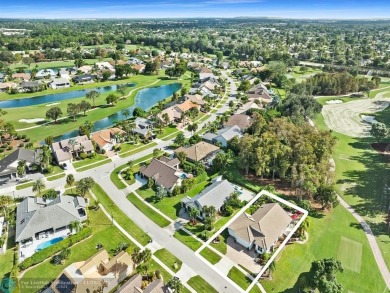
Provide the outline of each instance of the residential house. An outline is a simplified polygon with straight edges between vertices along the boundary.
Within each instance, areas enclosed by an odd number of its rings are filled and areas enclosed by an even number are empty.
[[[137,64],[133,66],[133,69],[139,73],[143,73],[145,69],[146,65],[145,67],[145,64]]]
[[[174,105],[165,109],[160,113],[158,114],[158,118],[163,122],[165,123],[166,122],[164,118],[165,115],[163,114],[167,114],[168,116],[169,124],[176,122],[179,122],[181,119],[181,113],[176,109],[176,105]]]
[[[176,155],[179,152],[183,152],[187,155],[187,160],[193,162],[200,162],[211,163],[211,162],[213,158],[219,150],[220,149],[219,147],[209,143],[203,141],[194,145],[184,148],[186,147],[180,147],[175,150]]]
[[[19,88],[22,92],[30,92],[39,91],[41,88],[42,83],[39,81],[24,81],[20,83]]]
[[[235,137],[241,138],[243,136],[242,131],[237,125],[230,127],[228,126],[221,129],[216,132],[218,133],[213,133],[209,132],[204,134],[202,138],[205,141],[209,143],[215,144],[219,144],[223,147],[227,147],[228,142]]]
[[[5,92],[11,89],[12,88],[18,87],[17,86],[17,84],[13,82],[0,82],[0,92]]]
[[[70,83],[68,79],[61,77],[62,78],[57,78],[53,79],[51,83],[50,82],[49,87],[53,89],[66,88],[70,87]]]
[[[271,252],[279,238],[282,236],[292,221],[292,219],[284,209],[277,203],[268,203],[263,205],[251,215],[244,213],[239,216],[228,228],[229,233],[235,240],[237,242],[249,250],[254,248],[257,253]]]
[[[55,293],[70,293],[101,292],[103,293],[110,292],[124,280],[128,276],[133,272],[134,264],[131,257],[128,253],[123,251],[110,259],[108,252],[105,250],[101,250],[85,261],[75,262],[64,269],[56,280],[51,284],[50,289]],[[104,282],[106,285],[102,290],[102,283]]]
[[[13,74],[12,75],[12,79],[14,79],[24,81],[29,81],[31,79],[31,75],[28,73],[15,73]]]
[[[194,108],[200,109],[200,105],[198,104],[193,103],[191,100],[185,100],[184,102],[180,104],[176,104],[175,107],[176,111],[177,111],[181,114],[186,112]]]
[[[166,286],[165,287],[162,279],[157,279],[148,284],[146,288],[142,289],[141,289],[143,284],[142,280],[142,276],[139,274],[135,274],[135,275],[131,277],[128,281],[116,290],[115,293],[167,293],[171,291],[167,291]]]
[[[68,163],[72,163],[73,157],[78,155],[80,152],[91,153],[94,151],[94,147],[90,139],[85,135],[83,136],[79,136],[72,138],[63,140],[58,142],[54,142],[51,147],[54,156],[56,160],[59,164]]]
[[[152,139],[156,138],[156,134],[153,133],[153,122],[148,119],[140,117],[137,117],[134,122],[136,127],[131,131],[136,134],[137,134],[143,138],[152,138]]]
[[[77,71],[80,71],[84,73],[85,74],[89,73],[90,71],[91,73],[92,67],[91,65],[85,65],[83,66],[82,66],[78,68],[77,67]]]
[[[215,77],[213,73],[209,68],[205,67],[204,67],[200,69],[199,74],[199,79],[202,81],[206,79],[207,78],[211,77]]]
[[[229,117],[227,122],[224,123],[224,126],[228,126],[230,127],[234,126],[238,126],[240,129],[245,130],[249,128],[252,123],[252,119],[250,116],[243,114],[236,114]]]
[[[249,101],[259,100],[262,103],[270,103],[272,100],[272,98],[269,93],[268,90],[263,84],[259,83],[255,85],[247,91],[247,94]]]
[[[55,78],[57,76],[57,72],[56,72],[52,69],[43,69],[41,70],[40,70],[36,73],[35,78],[38,79],[51,78]]]
[[[200,192],[199,194],[192,198],[186,197],[181,200],[181,204],[184,209],[188,212],[191,208],[195,208],[199,210],[199,218],[204,219],[205,215],[202,209],[206,206],[208,207],[213,206],[217,212],[220,211],[223,205],[229,196],[236,191],[236,186],[231,183],[227,180],[222,178],[222,175],[213,180],[213,183]]]
[[[140,172],[141,176],[145,178],[152,178],[156,185],[161,186],[171,192],[175,186],[181,186],[182,174],[184,173],[180,171],[179,167],[180,161],[176,158],[172,159],[165,157],[163,157],[159,159],[154,158],[149,165],[140,167]]]
[[[128,63],[132,65],[142,64],[143,62],[143,61],[138,59],[134,57],[130,57],[127,62]]]
[[[86,211],[87,203],[84,197],[59,195],[59,196],[52,200],[45,200],[44,198],[32,196],[26,197],[23,200],[16,208],[16,228],[15,241],[21,244],[30,243],[40,239],[44,235],[52,235],[68,229],[71,222],[76,221],[81,222],[87,220],[87,215]]]
[[[105,150],[105,151],[109,151],[120,142],[119,140],[119,136],[122,136],[126,132],[118,128],[114,127],[115,128],[104,129],[94,133],[91,136],[91,140],[95,142],[97,147],[100,151]]]
[[[8,181],[10,179],[18,177],[17,172],[18,163],[21,161],[26,161],[26,171],[30,171],[30,167],[35,164],[39,164],[41,160],[40,157],[41,151],[40,149],[34,150],[29,150],[20,148],[0,160],[0,182]]]
[[[113,73],[115,72],[115,67],[108,62],[97,62],[96,65],[98,69],[102,71],[104,70],[108,70]]]
[[[203,97],[201,95],[197,94],[192,95],[188,94],[184,97],[186,101],[187,100],[188,100],[194,104],[201,105],[201,106],[205,104],[204,100],[203,102]]]
[[[171,68],[175,66],[175,65],[172,61],[166,60],[162,62],[161,63],[161,68],[164,69]]]
[[[262,105],[257,101],[250,101],[242,105],[237,109],[236,113],[241,114],[245,113],[249,110],[256,109],[254,110],[259,110],[263,109]]]
[[[84,83],[93,82],[95,78],[95,75],[87,74],[82,74],[84,75],[79,75],[72,78],[73,82],[78,83]]]

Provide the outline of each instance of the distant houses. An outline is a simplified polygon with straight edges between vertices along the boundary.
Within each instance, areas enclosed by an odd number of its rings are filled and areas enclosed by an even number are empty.
[[[209,143],[222,145],[221,146],[223,147],[227,147],[229,141],[235,137],[242,138],[243,134],[242,130],[236,125],[235,125],[231,127],[228,126],[221,129],[214,133],[209,132],[204,134],[202,137],[203,140]]]
[[[31,150],[20,148],[0,160],[0,182],[4,182],[17,177],[17,169],[19,161],[24,161],[26,164],[26,168],[29,172],[29,168],[40,163],[41,159],[41,150],[39,149],[35,150]]]
[[[209,143],[203,141],[188,147],[180,147],[175,150],[175,154],[181,152],[185,153],[186,157],[187,160],[191,162],[202,162],[206,164],[210,164],[212,160],[219,150],[220,149],[219,147]]]
[[[66,88],[70,87],[70,83],[68,79],[64,78],[60,77],[62,78],[55,78],[49,83],[49,87],[53,89]]]

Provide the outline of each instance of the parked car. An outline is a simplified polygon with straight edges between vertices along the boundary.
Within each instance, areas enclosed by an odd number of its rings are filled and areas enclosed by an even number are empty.
[[[63,163],[62,166],[63,170],[67,170],[68,168],[67,164],[65,163]]]

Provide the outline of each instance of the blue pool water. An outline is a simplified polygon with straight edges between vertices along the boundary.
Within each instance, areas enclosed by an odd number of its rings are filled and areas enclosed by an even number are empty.
[[[62,93],[52,94],[33,97],[3,101],[0,102],[0,108],[14,108],[30,106],[41,104],[56,102],[71,99],[84,97],[87,92],[94,90],[98,91],[100,93],[104,93],[114,91],[116,91],[119,85],[113,85],[111,86],[107,86],[87,89],[83,90],[79,90]],[[132,87],[136,85],[135,83],[128,83],[127,86]]]
[[[63,240],[65,238],[63,237],[57,237],[43,243],[39,244],[35,250],[35,251],[39,251],[51,246],[52,245],[57,243]]]
[[[174,83],[172,84],[155,87],[143,89],[138,92],[135,98],[135,103],[131,107],[127,108],[131,114],[131,118],[134,108],[138,107],[143,109],[147,112],[149,110],[160,101],[166,99],[181,88],[181,83]],[[118,121],[123,120],[127,118],[121,113],[125,110],[123,109],[103,119],[99,120],[94,123],[93,132],[101,130],[112,126]],[[58,141],[69,138],[74,137],[79,135],[78,130],[73,130],[62,135],[54,138],[54,141]]]
[[[185,179],[187,178],[186,174],[182,173],[184,174],[181,174],[181,178],[184,179]]]

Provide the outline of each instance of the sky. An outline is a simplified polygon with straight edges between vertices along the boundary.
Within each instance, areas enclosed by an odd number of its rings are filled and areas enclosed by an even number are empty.
[[[235,17],[240,16],[263,17],[299,18],[318,19],[353,19],[390,18],[390,0],[384,0],[299,0],[181,0],[129,0],[125,1],[121,0],[68,0],[64,1],[58,0],[21,0],[13,1],[1,0],[0,11],[0,18],[122,18],[167,18],[190,17]]]

